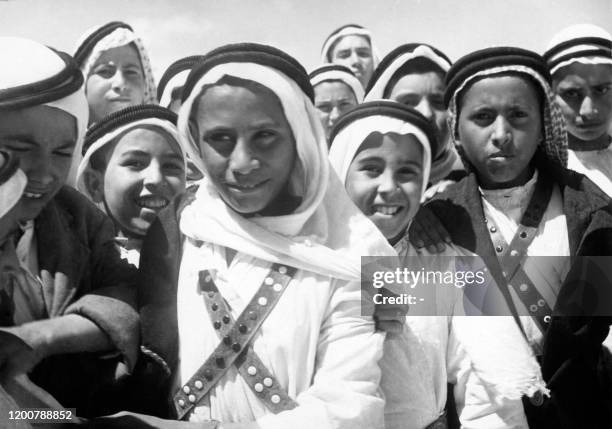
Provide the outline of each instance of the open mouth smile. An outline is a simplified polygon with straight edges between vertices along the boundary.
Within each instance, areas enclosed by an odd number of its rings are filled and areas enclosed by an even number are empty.
[[[394,216],[398,214],[403,208],[403,206],[395,205],[388,205],[376,204],[372,206],[372,214],[377,214],[387,216]]]
[[[169,204],[169,200],[163,197],[156,196],[152,195],[147,196],[139,197],[135,199],[136,206],[143,208],[154,210],[159,210],[165,207]]]

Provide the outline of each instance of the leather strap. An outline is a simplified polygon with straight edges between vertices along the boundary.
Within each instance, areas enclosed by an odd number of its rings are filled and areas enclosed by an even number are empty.
[[[205,270],[199,273],[199,287],[215,330],[221,341],[214,351],[190,379],[175,394],[173,402],[179,419],[183,419],[206,395],[225,373],[232,364],[236,365],[239,371],[254,392],[274,413],[293,408],[298,405],[286,393],[253,351],[250,343],[263,322],[273,309],[295,273],[295,268],[274,264],[258,290],[235,322],[229,308],[216,286],[209,272]]]
[[[551,197],[553,188],[552,183],[541,175],[536,184],[535,190],[521,219],[519,227],[509,246],[492,219],[488,219],[487,223],[491,237],[500,265],[508,286],[514,290],[521,301],[527,308],[540,329],[545,332],[552,310],[523,269],[522,264],[527,256],[527,249],[534,239]],[[518,319],[519,327],[524,330]],[[509,305],[513,305],[510,301]]]

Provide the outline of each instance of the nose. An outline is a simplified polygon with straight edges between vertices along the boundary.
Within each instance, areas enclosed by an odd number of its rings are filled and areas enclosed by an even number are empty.
[[[251,150],[245,139],[238,139],[237,143],[234,148],[230,156],[229,168],[235,173],[245,175],[250,173],[259,167],[260,163],[253,155]]]
[[[125,77],[123,73],[120,69],[117,69],[112,79],[112,89],[119,93],[121,93],[127,89],[126,81]]]
[[[378,192],[380,194],[389,194],[393,192],[397,189],[397,184],[393,172],[387,168],[383,172],[379,177],[379,181]]]
[[[39,154],[29,163],[29,167],[27,172],[28,182],[37,186],[46,187],[53,183],[55,175],[53,169],[50,157],[43,154]]]
[[[330,112],[328,119],[328,122],[330,126],[332,126],[340,116],[340,108],[339,110],[338,106],[334,106]]]
[[[498,115],[493,125],[493,128],[491,138],[493,142],[497,147],[501,147],[509,143],[512,139],[512,135],[510,127],[507,120],[502,115]]]
[[[598,112],[592,97],[588,94],[583,100],[580,106],[580,110],[579,112],[581,116],[590,119],[594,117]]]
[[[353,65],[361,65],[359,56],[356,51],[352,51],[350,57],[349,56],[350,64]]]
[[[143,181],[145,186],[160,186],[164,181],[164,177],[162,173],[162,169],[160,164],[153,160],[143,171]]]
[[[415,108],[428,119],[433,119],[434,115],[434,111],[432,108],[431,104],[427,98],[426,97],[422,97],[419,103]]]

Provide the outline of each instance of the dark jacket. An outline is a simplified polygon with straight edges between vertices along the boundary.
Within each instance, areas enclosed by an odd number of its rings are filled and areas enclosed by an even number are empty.
[[[42,280],[47,313],[49,318],[74,313],[79,314],[93,321],[107,334],[122,356],[102,359],[97,355],[81,354],[53,356],[40,363],[31,375],[32,380],[51,393],[66,407],[77,408],[80,413],[86,415],[94,414],[93,409],[97,386],[108,377],[113,377],[118,360],[124,361],[128,368],[136,362],[139,338],[138,316],[135,310],[135,268],[122,260],[114,242],[114,227],[111,221],[87,199],[74,189],[64,187],[43,209],[35,221],[35,235],[37,240],[39,275]]]
[[[572,317],[566,317],[568,299],[576,296],[577,291],[596,293],[599,300],[612,304],[612,283],[603,284],[595,272],[576,256],[612,256],[612,200],[585,176],[562,168],[539,159],[536,164],[541,175],[545,175],[560,186],[567,223],[571,256],[573,265],[561,289],[553,318],[546,333],[541,365],[544,378],[552,392],[552,397],[541,406],[535,407],[525,400],[525,409],[531,428],[612,427],[612,396],[609,386],[610,372],[608,368],[609,354],[601,345],[609,330],[609,318],[593,316],[586,311],[572,310]],[[484,214],[476,176],[471,173],[429,202],[426,206],[433,211],[450,233],[453,242],[481,256],[498,285],[505,285],[497,257],[484,220]],[[595,283],[597,291],[591,290]]]

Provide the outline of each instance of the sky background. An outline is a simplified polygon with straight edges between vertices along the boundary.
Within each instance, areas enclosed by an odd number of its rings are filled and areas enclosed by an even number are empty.
[[[588,22],[598,25],[612,33],[612,0],[111,0],[0,0],[0,34],[28,37],[73,54],[78,38],[91,27],[114,20],[121,20],[131,24],[148,48],[157,81],[170,63],[183,56],[201,54],[226,43],[252,41],[274,45],[296,57],[309,70],[318,64],[322,42],[335,28],[348,23],[358,23],[370,29],[381,56],[402,43],[426,42],[444,51],[453,61],[470,51],[494,45],[514,45],[542,52],[555,32],[570,24]]]

